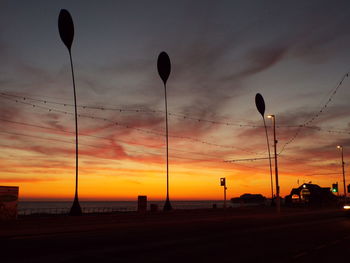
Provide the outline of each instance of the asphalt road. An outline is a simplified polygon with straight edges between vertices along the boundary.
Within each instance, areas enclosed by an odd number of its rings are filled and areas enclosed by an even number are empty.
[[[327,262],[342,261],[347,263],[350,251],[350,218],[334,211],[307,211],[295,213],[290,212],[277,216],[271,211],[259,212],[203,211],[178,211],[169,213],[162,213],[155,215],[121,215],[95,216],[75,218],[57,218],[24,220],[14,223],[0,226],[1,262],[220,262]]]

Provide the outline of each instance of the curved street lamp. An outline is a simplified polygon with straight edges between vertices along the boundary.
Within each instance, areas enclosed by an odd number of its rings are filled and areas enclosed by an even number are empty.
[[[74,98],[75,112],[75,124],[76,146],[76,166],[75,195],[73,204],[69,213],[69,215],[76,216],[82,215],[82,211],[79,203],[78,194],[78,133],[77,110],[76,95],[75,82],[73,66],[71,51],[71,47],[73,42],[74,34],[74,26],[72,18],[70,14],[67,10],[63,9],[59,12],[58,24],[59,32],[61,39],[67,48],[69,53],[71,68],[72,77],[73,85]]]
[[[159,54],[157,62],[157,67],[159,75],[162,80],[164,85],[165,97],[165,109],[166,131],[166,170],[167,174],[166,191],[166,201],[163,210],[166,211],[172,210],[172,207],[169,198],[169,164],[168,137],[168,122],[167,101],[167,96],[166,83],[170,74],[171,70],[171,64],[170,59],[167,53],[163,51]]]
[[[257,93],[255,97],[255,103],[258,111],[261,115],[262,116],[264,125],[267,143],[268,152],[269,160],[270,173],[271,187],[271,202],[273,202],[274,193],[273,188],[273,182],[272,169],[272,165],[271,158],[269,141],[267,129],[265,120],[264,116],[265,110],[265,103],[263,98],[261,94],[259,93]]]

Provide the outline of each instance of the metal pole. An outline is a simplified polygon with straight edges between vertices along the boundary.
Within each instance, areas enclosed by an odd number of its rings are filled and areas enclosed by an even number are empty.
[[[222,207],[226,208],[226,192],[227,188],[225,184],[224,189],[224,206]]]
[[[273,124],[274,142],[274,146],[275,164],[275,172],[276,190],[276,200],[277,212],[280,213],[280,202],[279,189],[278,172],[277,152],[277,148],[276,131],[276,124],[275,115],[271,115],[273,120]]]
[[[167,95],[166,84],[164,84],[165,94],[165,107],[166,131],[166,164],[167,180],[167,184],[166,186],[167,190],[166,197],[166,201],[164,206],[164,210],[172,210],[172,207],[170,203],[169,196],[169,163],[168,140],[168,120],[167,101]]]
[[[343,147],[341,147],[341,151],[342,165],[343,180],[344,192],[344,200],[345,202],[347,198],[346,187],[345,174],[345,170],[344,165],[345,167],[343,152]]]
[[[76,151],[76,155],[75,153],[76,159],[76,166],[75,195],[73,204],[70,211],[70,215],[81,215],[82,211],[79,203],[78,194],[78,119],[77,112],[76,93],[75,82],[73,65],[71,51],[69,50],[70,61],[71,65],[72,78],[73,82],[74,99],[75,111],[75,123]]]
[[[69,12],[65,9],[61,9],[58,19],[58,26],[59,32],[61,39],[68,50],[70,59],[72,77],[73,85],[74,96],[75,116],[75,125],[76,145],[76,149],[75,153],[76,157],[76,166],[75,189],[75,195],[73,204],[69,213],[71,215],[81,215],[82,211],[78,199],[78,127],[77,112],[76,93],[74,73],[72,57],[71,53],[71,49],[74,37],[74,24],[71,16]]]
[[[271,159],[270,148],[268,135],[265,119],[263,115],[263,119],[265,131],[266,135],[268,151],[269,161],[270,174],[271,188],[271,202],[273,202],[274,193],[273,188],[273,184],[272,167],[272,163]]]
[[[74,75],[73,64],[72,59],[71,52],[69,52],[71,66],[73,85],[74,97],[75,115],[75,128],[76,146],[76,175],[75,194],[75,198],[78,199],[78,131],[77,112],[77,108],[76,97],[75,80]]]
[[[336,182],[338,191],[337,190],[337,195],[339,198],[339,193],[338,182]]]

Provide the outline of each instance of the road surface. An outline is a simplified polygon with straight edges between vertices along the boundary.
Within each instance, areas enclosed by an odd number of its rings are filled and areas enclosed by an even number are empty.
[[[334,210],[285,212],[278,216],[271,210],[232,211],[216,209],[218,210],[176,211],[167,213],[147,214],[143,215],[135,214],[126,214],[74,217],[44,218],[30,218],[0,225],[1,262],[220,262],[341,262],[348,262],[350,246],[350,218]]]

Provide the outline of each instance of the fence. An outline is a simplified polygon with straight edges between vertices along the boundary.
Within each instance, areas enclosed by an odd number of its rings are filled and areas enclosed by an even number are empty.
[[[70,209],[69,207],[64,207],[66,208],[25,208],[19,209],[18,214],[18,215],[22,216],[37,215],[66,215],[68,214]],[[134,209],[127,207],[83,207],[82,210],[84,214],[105,214],[109,213],[126,212],[136,211],[136,209]]]

